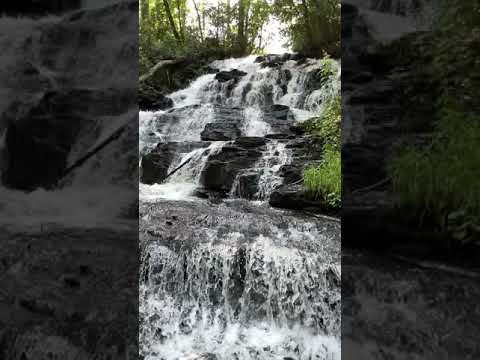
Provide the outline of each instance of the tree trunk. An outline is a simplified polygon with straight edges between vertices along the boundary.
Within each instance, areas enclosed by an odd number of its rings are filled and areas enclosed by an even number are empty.
[[[141,0],[140,6],[141,18],[142,22],[148,20],[149,16],[149,1],[147,0]]]
[[[168,0],[163,0],[164,7],[170,24],[171,29],[175,38],[178,42],[181,42],[182,41],[180,35],[177,30],[174,19],[171,12],[170,6]]]
[[[224,50],[226,50],[227,41],[231,40],[230,39],[230,35],[231,29],[230,25],[231,21],[231,4],[230,0],[227,0],[227,15],[226,28],[224,36]]]
[[[185,17],[184,19],[183,12],[181,6],[180,0],[176,0],[177,9],[178,13],[179,33],[180,37],[181,37],[182,41],[185,39],[184,27],[184,23]]]
[[[195,0],[192,0],[193,2],[194,7],[196,12],[198,25],[199,26],[200,38],[203,43],[204,40],[203,29],[202,25],[202,21],[199,10],[197,4]]]
[[[239,0],[238,24],[237,39],[237,47],[238,55],[244,55],[246,49],[245,26],[246,4],[246,0]]]
[[[307,4],[307,0],[302,0],[301,7],[302,5],[303,18],[304,16],[305,21],[306,41],[307,41],[306,48],[308,54],[312,49],[312,45],[313,41],[312,38],[313,34],[312,33],[312,29],[310,21],[310,12]]]
[[[245,43],[244,48],[244,52],[246,52],[248,47],[249,47],[250,43],[249,34],[248,36],[249,28],[249,24],[250,16],[249,16],[251,0],[245,0],[247,1],[245,15],[244,35],[244,39]]]

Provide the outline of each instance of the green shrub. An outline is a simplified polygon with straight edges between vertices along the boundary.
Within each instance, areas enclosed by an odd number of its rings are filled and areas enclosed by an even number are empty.
[[[322,60],[322,64],[321,73],[323,78],[327,78],[333,75],[334,73],[334,61],[331,57],[327,55]]]
[[[341,201],[341,158],[339,150],[328,146],[324,148],[322,160],[318,166],[311,166],[306,169],[304,173],[304,184],[308,198],[315,200],[320,200],[326,204],[329,208],[339,208]]]
[[[317,201],[322,201],[327,208],[334,209],[340,208],[341,200],[341,157],[340,153],[341,141],[341,97],[338,95],[329,100],[325,105],[320,116],[305,121],[302,126],[306,132],[316,136],[322,145],[322,159],[319,165],[313,165],[307,168],[304,172],[304,185],[306,192],[307,198]],[[327,65],[323,71],[328,72],[332,71]]]
[[[436,125],[434,136],[429,146],[421,149],[412,147],[408,147],[401,150],[391,163],[388,170],[392,179],[393,190],[398,199],[398,206],[422,225],[426,222],[440,230],[448,230],[452,219],[462,215],[463,223],[478,223],[480,219],[480,120],[479,116],[450,108],[446,108],[441,112],[440,119]]]
[[[341,99],[340,95],[337,95],[326,104],[320,116],[312,118],[302,123],[303,129],[308,133],[318,136],[323,143],[336,149],[339,149],[341,140]]]

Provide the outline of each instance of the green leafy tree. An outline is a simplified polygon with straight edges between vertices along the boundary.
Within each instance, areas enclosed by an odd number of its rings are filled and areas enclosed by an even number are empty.
[[[274,9],[275,13],[286,26],[284,32],[289,39],[293,50],[315,56],[321,56],[325,54],[329,54],[333,57],[338,57],[340,53],[341,23],[340,4],[340,0],[275,0],[274,5]]]

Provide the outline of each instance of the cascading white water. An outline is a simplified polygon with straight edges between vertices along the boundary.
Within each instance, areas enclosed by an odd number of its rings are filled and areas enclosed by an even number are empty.
[[[148,152],[159,142],[177,141],[175,142],[200,141],[201,133],[207,124],[216,121],[216,108],[220,106],[235,109],[241,109],[240,129],[243,136],[263,137],[276,131],[265,119],[265,107],[272,104],[278,104],[288,106],[295,122],[301,122],[320,113],[325,103],[340,91],[340,65],[335,61],[328,60],[333,74],[318,88],[312,88],[310,83],[326,64],[324,60],[307,59],[302,66],[291,60],[278,67],[263,67],[255,61],[255,55],[244,58],[213,61],[210,67],[227,71],[235,69],[247,73],[235,83],[217,81],[214,74],[207,74],[199,77],[186,88],[168,95],[175,102],[172,109],[157,111],[140,111],[140,154]],[[269,193],[281,184],[281,178],[275,175],[282,165],[288,164],[290,158],[283,143],[276,140],[270,140],[263,158],[258,161],[255,167],[262,175],[261,188],[258,193],[260,199],[268,199]],[[145,185],[141,183],[141,196],[145,199],[158,198],[153,195],[156,191],[159,199],[168,193],[168,198],[172,197],[172,189],[178,190],[188,199],[195,188],[194,183],[198,183],[200,177],[194,176],[187,182],[189,190],[184,192],[176,183],[179,177],[171,177],[163,184]],[[195,162],[197,167],[196,175],[205,163],[205,159]],[[204,157],[209,156],[210,152],[202,151]],[[193,150],[187,157],[192,157],[197,150]],[[174,198],[182,198],[178,193]],[[221,142],[216,148],[221,149]],[[231,194],[237,193],[233,188]]]
[[[136,172],[131,170],[136,161],[136,152],[131,150],[137,146],[137,107],[134,101],[124,101],[125,94],[132,94],[137,91],[132,85],[139,74],[130,59],[137,56],[137,39],[138,25],[131,19],[134,12],[131,3],[125,1],[110,7],[108,12],[100,8],[108,3],[97,1],[96,8],[58,16],[48,16],[37,19],[22,17],[17,18],[0,15],[0,83],[0,177],[3,182],[3,173],[8,165],[4,160],[8,151],[5,145],[5,137],[10,121],[30,120],[25,116],[50,94],[58,95],[64,108],[62,115],[66,122],[74,122],[74,118],[81,117],[81,126],[68,154],[67,164],[70,165],[84,155],[119,126],[129,126],[112,145],[105,147],[102,152],[71,173],[63,187],[53,190],[37,189],[29,193],[0,186],[0,207],[4,213],[0,222],[33,224],[50,222],[83,226],[93,226],[115,222],[118,216],[122,216],[137,195],[132,190],[137,180]],[[116,109],[113,104],[120,99],[123,104]],[[57,115],[46,112],[45,116],[52,116]],[[119,203],[113,203],[112,198],[118,199]],[[53,109],[56,104],[46,104]],[[76,92],[87,96],[75,96]],[[51,147],[59,145],[52,142]]]
[[[251,204],[235,198],[241,197],[240,178],[246,172],[259,180],[252,200],[265,201],[284,180],[279,173],[282,167],[291,163],[293,158],[292,150],[287,147],[288,139],[269,135],[281,134],[289,126],[319,114],[325,103],[339,92],[340,67],[332,61],[333,74],[320,85],[314,82],[324,65],[323,61],[307,59],[302,65],[290,60],[277,67],[263,67],[252,57],[214,61],[210,66],[221,71],[237,70],[247,73],[237,79],[224,82],[217,81],[214,74],[202,75],[185,88],[168,95],[174,103],[170,109],[140,113],[140,154],[147,154],[160,145],[173,144],[179,150],[169,157],[168,176],[161,184],[140,184],[140,200],[148,209],[141,213],[141,220],[148,226],[140,233],[153,235],[156,240],[146,244],[140,293],[140,348],[145,360],[211,360],[340,359],[340,292],[339,245],[328,233],[327,227],[268,208],[264,202]],[[235,141],[201,141],[205,125],[216,122],[235,124],[242,136],[263,138],[262,155],[248,168],[238,174],[231,187],[230,200],[216,206],[194,196],[197,188],[201,187],[201,175],[210,158],[228,147],[235,148]],[[175,230],[175,223],[183,216],[189,219]]]
[[[267,198],[275,188],[282,184],[283,180],[277,174],[282,166],[291,162],[291,155],[286,148],[286,144],[277,142],[276,143],[272,142],[272,143],[267,144],[267,150],[257,166],[261,170],[261,174],[258,185],[258,190],[256,197],[263,200]]]
[[[141,294],[143,298],[141,311],[149,314],[150,326],[143,328],[142,339],[145,343],[155,344],[152,349],[158,354],[145,359],[187,359],[186,352],[197,360],[202,352],[215,353],[219,359],[276,359],[280,356],[290,356],[302,360],[315,358],[324,359],[339,359],[339,344],[333,335],[339,333],[338,309],[334,310],[328,305],[337,303],[339,294],[332,291],[327,280],[327,272],[339,277],[339,266],[328,263],[319,253],[302,251],[273,244],[271,238],[260,235],[252,244],[239,249],[236,245],[244,236],[239,233],[224,234],[227,243],[220,246],[209,243],[195,248],[188,256],[171,251],[165,247],[156,247],[150,251],[152,268],[149,283],[142,287]],[[278,238],[285,234],[279,229]],[[162,337],[169,340],[158,343]],[[238,263],[244,260],[244,267]],[[299,233],[298,238],[306,236]],[[163,269],[158,271],[159,263]],[[329,301],[323,302],[327,296]]]
[[[340,280],[339,245],[329,231],[328,226],[260,208],[245,213],[233,203],[215,208],[196,202],[188,206],[188,211],[199,216],[205,224],[199,227],[195,220],[179,226],[178,231],[161,230],[161,236],[168,240],[150,242],[146,251],[148,255],[142,263],[140,298],[141,327],[140,336],[141,353],[146,360],[173,359],[209,359],[228,360],[232,359],[259,360],[292,358],[302,360],[318,359],[333,360],[340,359]],[[162,213],[145,213],[150,233],[155,234],[155,227],[169,214],[174,217],[183,206],[169,202],[162,204]],[[170,224],[170,230],[177,225]]]

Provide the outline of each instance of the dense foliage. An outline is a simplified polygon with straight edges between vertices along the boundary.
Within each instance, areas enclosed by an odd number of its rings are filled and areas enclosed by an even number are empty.
[[[340,151],[341,141],[341,99],[339,94],[327,101],[319,117],[310,119],[303,123],[303,128],[309,133],[315,136],[323,145],[322,157],[320,164],[311,166],[306,169],[304,173],[304,184],[308,197],[314,200],[320,200],[328,207],[332,209],[338,208],[341,203],[341,155]]]
[[[409,147],[403,150],[390,165],[394,190],[399,196],[400,206],[409,209],[409,213],[415,214],[421,222],[426,221],[432,221],[441,228],[445,229],[448,224],[448,216],[457,212],[461,211],[470,217],[478,219],[480,212],[480,182],[478,182],[480,158],[479,136],[480,132],[480,118],[452,109],[445,109],[440,120],[438,121],[432,142],[426,148],[415,148]]]
[[[419,147],[408,146],[401,149],[389,168],[394,193],[398,199],[398,205],[403,213],[409,214],[421,225],[428,225],[443,231],[448,230],[459,240],[465,243],[476,238],[480,232],[480,188],[479,184],[480,170],[478,166],[480,159],[480,118],[477,114],[480,108],[476,90],[480,84],[480,64],[478,60],[480,53],[480,3],[455,0],[444,4],[435,23],[432,33],[414,42],[410,41],[412,53],[410,67],[414,80],[407,90],[409,99],[413,99],[413,103],[408,104],[413,111],[421,114],[423,121],[411,121],[419,118],[408,112],[405,120],[410,120],[410,130],[432,131],[431,141],[427,146]],[[429,111],[421,113],[421,108],[425,108]],[[430,128],[424,126],[424,122],[428,123]]]
[[[302,126],[307,132],[317,136],[320,140],[324,144],[335,150],[340,150],[341,132],[341,99],[339,94],[333,98],[328,100],[324,107],[320,116],[318,117],[312,118],[303,123]]]
[[[159,59],[182,57],[222,58],[232,56],[238,57],[253,53],[261,53],[273,32],[282,31],[294,51],[320,57],[326,53],[338,57],[340,40],[340,0],[220,0],[216,1],[198,0],[140,0],[140,69],[141,73],[152,67]],[[281,21],[282,29],[272,29],[269,20],[275,18]]]
[[[336,57],[340,56],[341,23],[340,4],[340,0],[275,0],[275,12],[278,16],[287,26],[283,30],[290,42],[293,50],[299,52],[318,57],[327,54]]]

